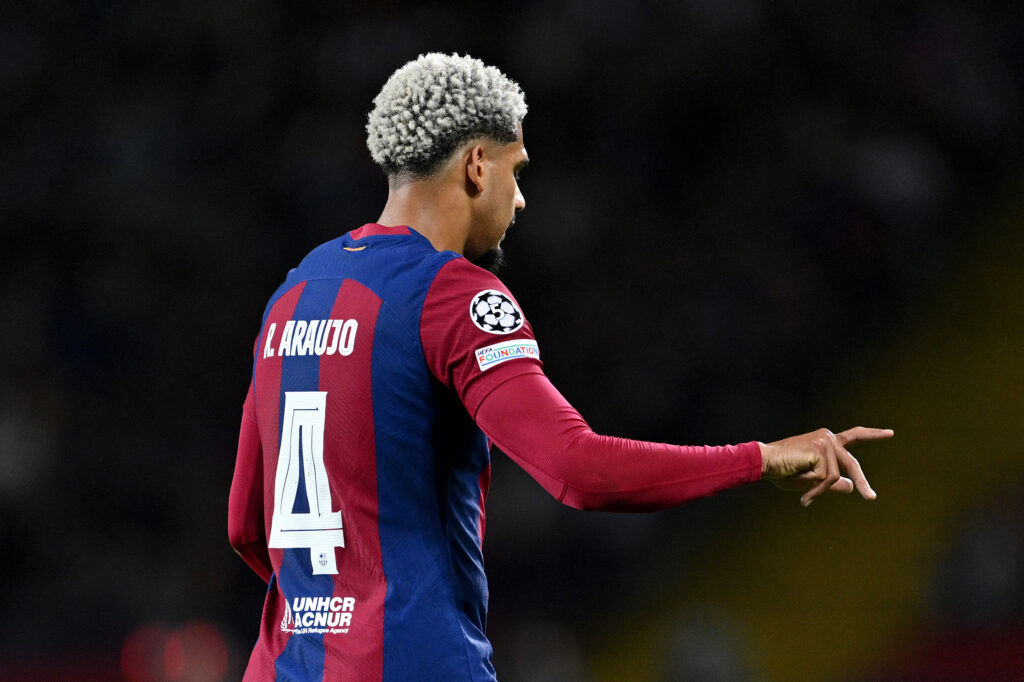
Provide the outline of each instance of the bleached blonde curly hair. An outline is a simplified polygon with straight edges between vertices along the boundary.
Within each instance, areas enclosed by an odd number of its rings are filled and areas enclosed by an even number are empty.
[[[518,137],[517,125],[525,118],[527,110],[524,94],[519,85],[497,69],[467,55],[429,53],[407,63],[392,74],[373,101],[374,107],[369,113],[366,127],[368,148],[373,159],[389,177],[406,177],[419,178],[429,176],[461,145],[475,138],[486,137],[502,143],[514,142]]]

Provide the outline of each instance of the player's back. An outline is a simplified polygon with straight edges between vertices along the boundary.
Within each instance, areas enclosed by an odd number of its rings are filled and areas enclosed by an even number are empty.
[[[264,519],[273,569],[259,638],[245,679],[310,680],[493,680],[489,645],[484,635],[486,589],[477,530],[482,509],[481,484],[489,465],[485,440],[453,393],[434,379],[423,354],[420,323],[424,301],[438,272],[458,255],[434,250],[428,240],[410,229],[369,225],[314,249],[290,275],[268,303],[255,353],[251,399],[246,403],[257,424],[262,451]]]

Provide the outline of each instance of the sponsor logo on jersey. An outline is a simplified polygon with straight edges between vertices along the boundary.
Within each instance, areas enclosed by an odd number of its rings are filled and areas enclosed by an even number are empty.
[[[508,341],[480,348],[475,351],[475,357],[482,372],[504,362],[511,360],[523,358],[530,358],[540,360],[539,349],[535,340],[517,340]]]
[[[263,358],[278,356],[304,356],[311,355],[324,356],[335,355],[347,356],[352,353],[358,329],[358,321],[354,319],[323,319],[321,320],[288,320],[285,324],[279,340],[275,341],[277,323],[271,323],[267,329]]]
[[[475,295],[470,306],[470,316],[474,324],[483,331],[494,334],[508,334],[516,331],[523,326],[524,320],[522,313],[511,299],[505,294],[496,290],[483,290]]]
[[[355,607],[355,597],[294,597],[289,604],[286,600],[284,616],[280,624],[280,631],[298,634],[348,634]]]

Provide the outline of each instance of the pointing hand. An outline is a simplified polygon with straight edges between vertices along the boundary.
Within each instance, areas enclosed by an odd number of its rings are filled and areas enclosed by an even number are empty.
[[[874,500],[877,496],[868,483],[858,462],[845,447],[855,442],[891,438],[894,432],[890,429],[856,427],[836,434],[823,428],[816,431],[766,444],[761,443],[762,467],[762,476],[771,480],[776,486],[784,489],[806,491],[801,498],[801,504],[808,507],[815,498],[827,490],[849,493],[856,489],[864,499]]]

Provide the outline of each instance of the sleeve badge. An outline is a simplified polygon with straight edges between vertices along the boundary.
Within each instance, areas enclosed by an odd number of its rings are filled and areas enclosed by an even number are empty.
[[[483,290],[473,297],[469,310],[471,319],[478,328],[488,333],[501,335],[513,333],[521,328],[524,323],[524,318],[521,312],[512,300],[502,292],[495,290]]]

